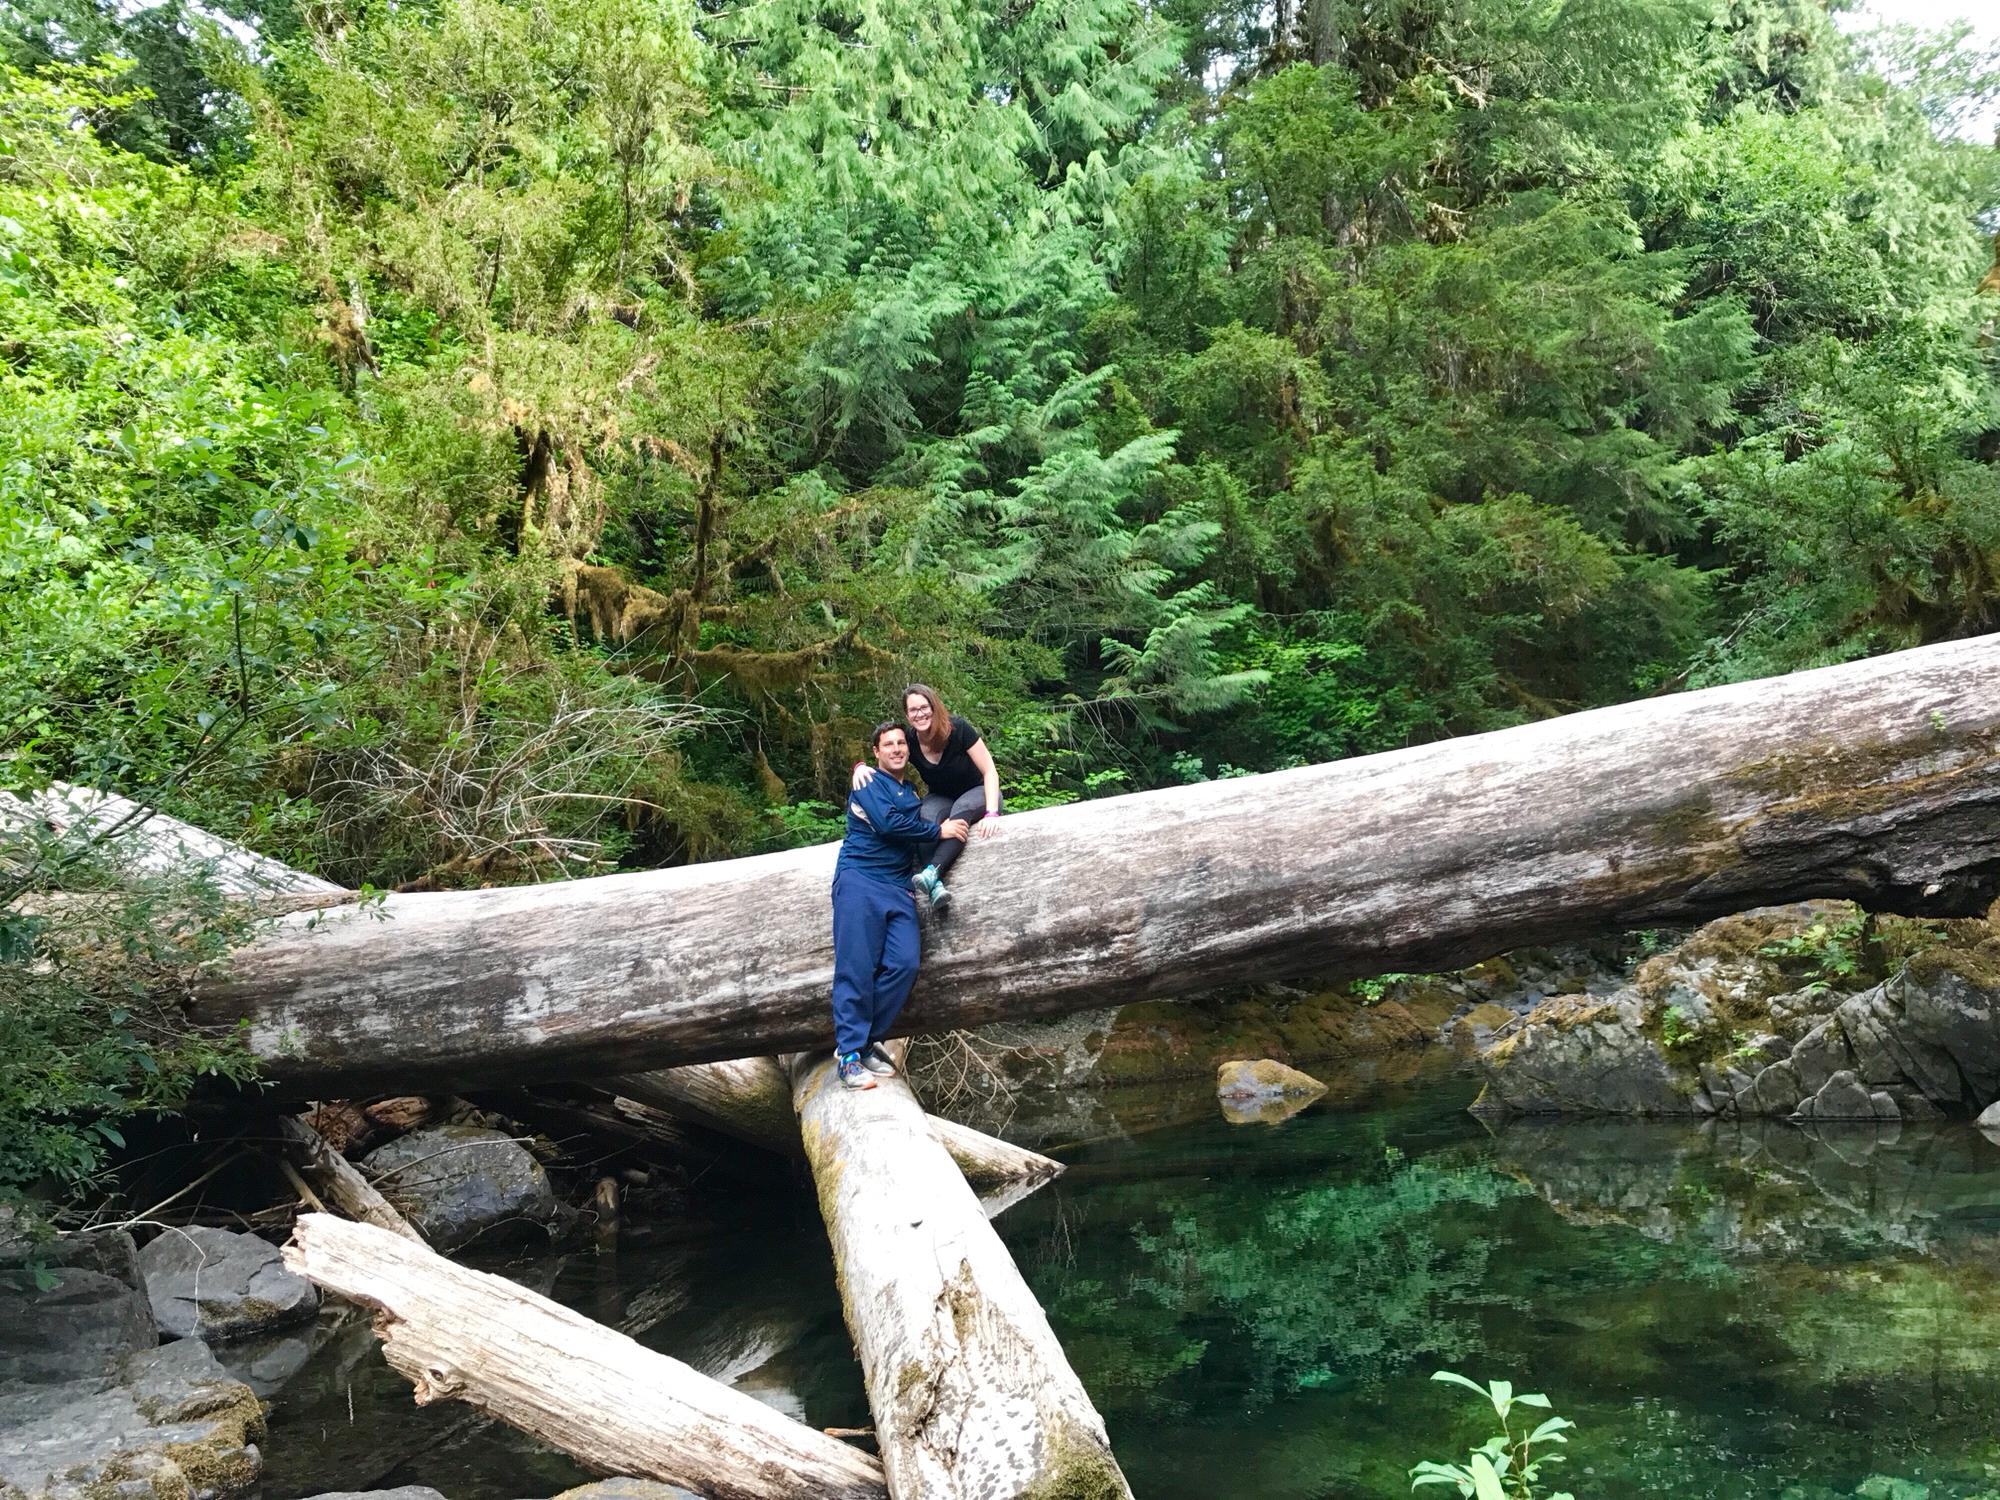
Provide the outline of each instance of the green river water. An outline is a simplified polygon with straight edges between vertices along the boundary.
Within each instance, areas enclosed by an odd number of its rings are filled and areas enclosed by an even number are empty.
[[[1187,1095],[1124,1113],[1155,1119],[1194,1109],[1182,1122],[1075,1144],[1122,1106],[1099,1101],[1096,1121],[1021,1118],[1010,1134],[1047,1135],[1069,1172],[997,1221],[1100,1411],[1140,1500],[1317,1500],[1406,1494],[1415,1460],[1455,1458],[1485,1434],[1466,1395],[1428,1379],[1440,1367],[1544,1392],[1579,1425],[1560,1481],[1582,1500],[1651,1496],[1740,1500],[2000,1500],[2000,1148],[1967,1126],[1806,1134],[1795,1128],[1584,1122],[1488,1130],[1464,1111],[1473,1083],[1448,1073],[1398,1088],[1352,1090],[1277,1126],[1231,1126]],[[668,1247],[505,1263],[511,1274],[817,1426],[866,1426],[866,1400],[838,1308],[824,1236],[805,1187],[758,1197],[726,1226],[688,1224]],[[327,1315],[308,1359],[275,1393],[264,1496],[278,1500],[334,1489],[427,1483],[454,1500],[544,1496],[586,1478],[565,1458],[454,1408],[415,1409],[358,1320]],[[271,1379],[301,1354],[269,1354]]]

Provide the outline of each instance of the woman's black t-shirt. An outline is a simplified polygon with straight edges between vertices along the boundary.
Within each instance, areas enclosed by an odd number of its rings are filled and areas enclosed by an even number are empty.
[[[911,760],[920,775],[929,794],[955,798],[983,784],[983,774],[969,756],[970,747],[981,739],[980,732],[965,718],[953,713],[950,717],[951,730],[938,759],[933,762],[916,733],[910,735]]]

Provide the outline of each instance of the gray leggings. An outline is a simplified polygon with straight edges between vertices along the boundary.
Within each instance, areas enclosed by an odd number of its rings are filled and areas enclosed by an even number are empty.
[[[969,823],[978,820],[985,812],[985,793],[982,785],[961,794],[955,799],[939,795],[925,796],[921,803],[922,816],[929,821],[941,823],[950,818],[965,818]],[[920,852],[920,865],[934,865],[941,876],[963,851],[964,843],[957,840],[943,839],[929,844]]]

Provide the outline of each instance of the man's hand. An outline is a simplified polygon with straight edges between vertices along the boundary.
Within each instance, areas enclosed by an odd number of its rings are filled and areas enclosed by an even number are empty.
[[[865,787],[878,773],[877,768],[862,762],[856,762],[851,779],[851,789],[859,790]]]
[[[967,821],[962,818],[951,818],[940,824],[940,838],[963,842],[968,838],[969,829]]]

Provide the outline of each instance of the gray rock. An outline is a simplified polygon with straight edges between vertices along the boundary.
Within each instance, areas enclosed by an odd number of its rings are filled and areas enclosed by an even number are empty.
[[[202,1342],[186,1340],[129,1356],[116,1377],[17,1387],[0,1394],[0,1493],[35,1500],[144,1500],[178,1495],[230,1497],[253,1487],[261,1470],[262,1407],[249,1388],[226,1376]]]
[[[286,1269],[276,1247],[258,1237],[210,1227],[169,1230],[148,1244],[138,1257],[160,1332],[176,1338],[194,1337],[217,1342],[250,1336],[311,1319],[318,1308],[318,1293],[311,1283]]]
[[[1975,1123],[1983,1130],[2000,1130],[2000,1101],[1996,1101],[1985,1108],[1977,1118]]]
[[[447,1500],[440,1492],[430,1487],[418,1485],[406,1485],[387,1489],[364,1491],[323,1492],[306,1500]]]
[[[1946,965],[1925,965],[1921,981],[1913,973],[1894,983],[1902,1002],[1903,1024],[1913,1040],[1949,1055],[1977,1099],[2000,1096],[2000,1011],[2000,991],[1984,989]]]
[[[1772,1116],[1790,1115],[1807,1095],[1792,1060],[1788,1058],[1766,1068],[1759,1073],[1751,1091],[1741,1106],[1740,1112],[1747,1115]]]
[[[1526,1016],[1519,1029],[1479,1055],[1487,1086],[1478,1109],[1491,1113],[1566,1113],[1689,1115],[1695,1112],[1695,1080],[1677,1081],[1658,1047],[1640,1029],[1642,1005],[1636,994],[1626,990],[1610,1000],[1576,996],[1547,1001]]]
[[[1871,1092],[1852,1071],[1844,1070],[1832,1074],[1811,1096],[1799,1103],[1797,1117],[1815,1120],[1859,1120],[1896,1119],[1901,1116],[1894,1102],[1886,1093]]]
[[[380,1187],[437,1249],[458,1248],[477,1238],[516,1237],[544,1232],[562,1218],[562,1211],[543,1168],[527,1150],[502,1132],[468,1125],[438,1125],[412,1132],[373,1151],[363,1163]]]
[[[1815,1096],[1835,1074],[1854,1070],[1854,1060],[1845,1035],[1836,1020],[1830,1019],[1815,1027],[1799,1040],[1790,1054],[1789,1060],[1803,1093]]]
[[[121,1230],[107,1233],[59,1236],[46,1242],[17,1241],[0,1248],[0,1382],[57,1383],[112,1375],[130,1355],[156,1346],[158,1338],[131,1236]]]

